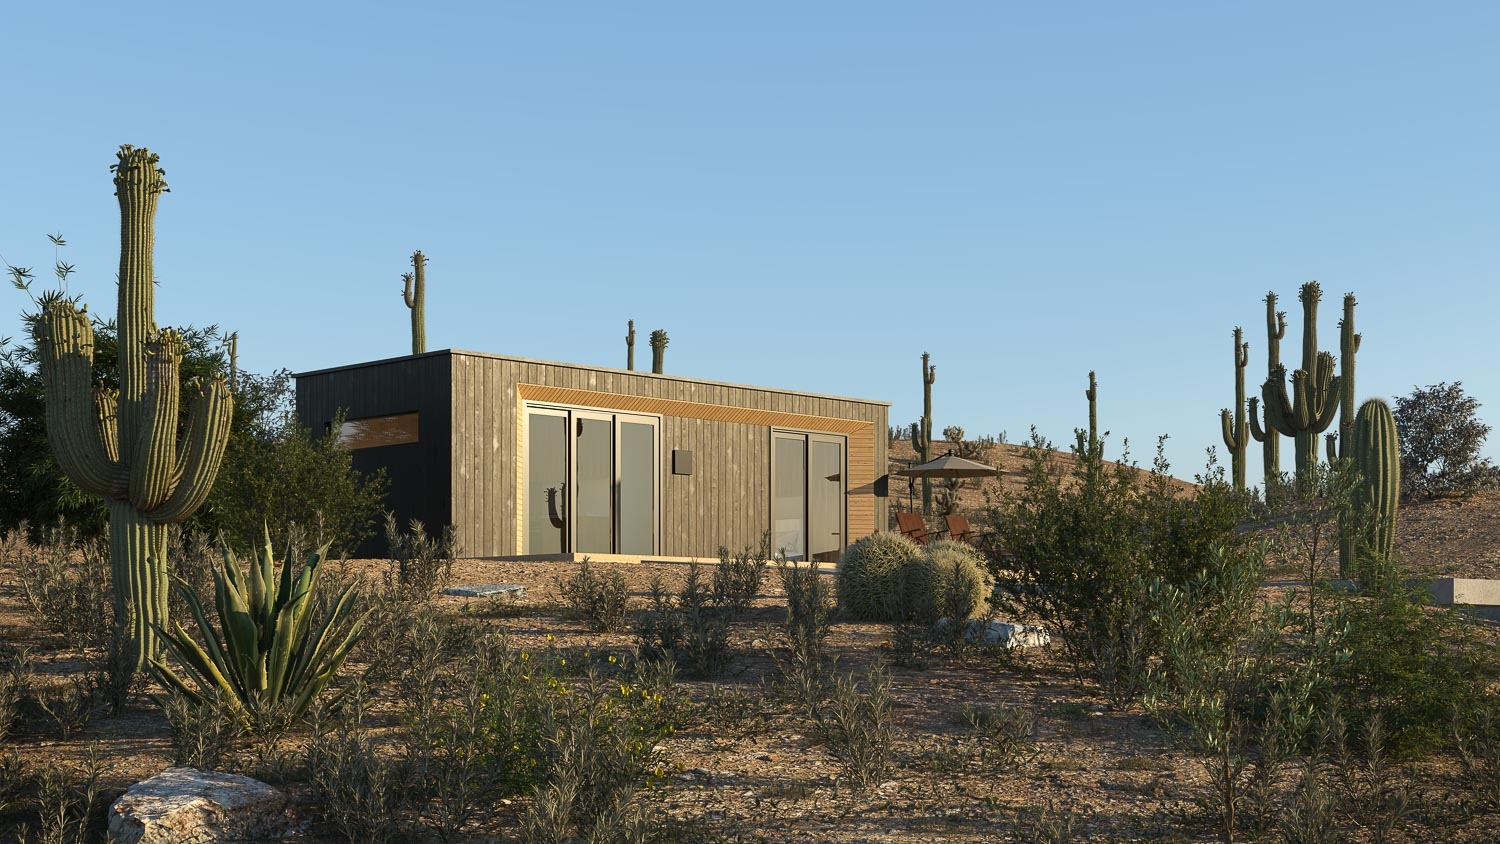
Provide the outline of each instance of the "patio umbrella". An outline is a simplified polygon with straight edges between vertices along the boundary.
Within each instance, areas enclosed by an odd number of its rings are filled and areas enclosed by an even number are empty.
[[[925,478],[963,478],[996,477],[998,470],[994,467],[954,455],[951,452],[935,459],[923,463],[897,470],[895,474],[903,475],[913,479],[920,477]],[[909,507],[914,507],[914,487],[909,483]]]

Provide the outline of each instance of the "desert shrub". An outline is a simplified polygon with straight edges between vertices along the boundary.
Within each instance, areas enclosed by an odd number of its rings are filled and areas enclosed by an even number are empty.
[[[863,790],[881,782],[890,765],[894,735],[893,703],[889,675],[881,663],[877,660],[868,666],[862,682],[853,674],[839,674],[834,678],[827,703],[814,711],[816,729],[855,790]]]
[[[832,681],[832,660],[826,649],[825,640],[831,629],[831,619],[834,607],[831,585],[814,563],[800,564],[783,557],[777,559],[778,572],[787,600],[787,613],[783,626],[789,646],[785,654],[773,652],[777,670],[776,689],[785,698],[797,703],[806,712],[811,712],[825,699]]]
[[[97,744],[90,743],[80,770],[47,765],[33,776],[35,785],[34,802],[37,815],[37,825],[34,837],[28,824],[22,824],[17,835],[17,841],[35,841],[39,844],[83,844],[92,840],[92,830],[101,825],[107,805],[100,780],[105,771],[105,761]]]
[[[679,593],[673,594],[666,591],[659,578],[653,578],[650,590],[650,607],[642,616],[636,629],[642,654],[651,660],[669,657],[690,676],[705,678],[714,677],[725,668],[732,655],[724,609],[715,604],[712,590],[704,582],[700,565],[692,561]]]
[[[285,525],[317,526],[317,543],[329,543],[331,556],[348,555],[371,535],[383,512],[382,503],[389,485],[382,470],[368,476],[353,468],[352,453],[340,444],[338,435],[343,419],[340,415],[320,437],[300,425],[293,413],[283,410],[259,423],[251,435],[232,439],[213,489],[205,505],[207,527],[226,536],[237,545],[256,545],[268,524],[278,531]],[[274,537],[281,542],[286,538],[279,534]]]
[[[585,556],[575,576],[558,580],[558,587],[565,604],[574,615],[587,621],[597,630],[605,632],[615,632],[625,629],[627,625],[627,609],[629,592],[624,576],[619,571],[611,570],[608,574],[600,575],[596,573],[589,558]]]
[[[770,727],[770,713],[765,708],[765,688],[749,689],[713,684],[695,708],[702,723],[709,727],[712,735],[716,738],[723,736],[735,739],[744,739],[764,734]]]
[[[366,707],[365,688],[357,684],[337,712],[321,708],[313,713],[309,740],[306,747],[306,766],[313,789],[320,799],[324,819],[348,840],[375,843],[397,840],[401,832],[400,821],[405,804],[405,776],[397,761],[379,747],[363,721]]]
[[[22,703],[31,692],[34,674],[32,657],[28,649],[0,645],[0,742],[4,742],[10,735],[20,717]]]
[[[719,552],[719,565],[715,568],[712,579],[712,588],[715,604],[725,609],[733,617],[738,617],[748,610],[754,600],[758,595],[769,568],[770,554],[770,533],[765,531],[757,548],[747,546],[734,554],[721,545]]]
[[[1115,704],[1124,705],[1139,696],[1145,671],[1161,647],[1146,622],[1151,609],[1144,585],[1154,577],[1169,585],[1184,585],[1203,572],[1233,561],[1246,554],[1250,538],[1236,529],[1249,513],[1248,500],[1225,482],[1222,469],[1211,461],[1194,495],[1176,491],[1160,444],[1149,472],[1128,463],[1128,450],[1120,463],[1108,464],[1082,440],[1065,463],[1034,430],[1026,450],[1028,465],[1025,484],[1000,498],[987,516],[1000,543],[1014,555],[1003,566],[994,565],[1000,605],[1008,610],[1039,617],[1061,641],[1079,676],[1090,672]],[[1194,612],[1210,618],[1217,610],[1212,592],[1193,592],[1193,599],[1209,602],[1194,607]]]
[[[26,543],[20,530],[6,544],[16,556],[6,564],[18,573],[27,605],[43,627],[61,636],[68,646],[83,649],[101,649],[107,646],[115,621],[111,568],[107,541],[82,537],[75,527],[61,521],[42,531],[37,544]]]
[[[393,513],[387,512],[384,518],[384,532],[393,569],[388,575],[390,588],[409,598],[424,599],[451,583],[454,559],[459,553],[456,531],[451,525],[444,527],[439,537],[429,537],[425,526],[420,520],[411,519],[406,532],[402,532],[397,524]]]
[[[981,759],[989,764],[1010,764],[1035,743],[1036,731],[1035,713],[1031,708],[1002,703],[992,706],[965,704],[959,712],[960,721],[968,726],[974,738],[979,742]]]
[[[216,770],[242,734],[241,724],[220,693],[200,702],[194,702],[183,696],[170,694],[163,699],[163,711],[170,727],[174,765],[193,767],[203,770]]]
[[[1191,582],[1179,587],[1157,577],[1145,586],[1151,608],[1149,620],[1161,644],[1161,659],[1147,674],[1145,703],[1167,733],[1197,756],[1210,778],[1224,842],[1232,842],[1240,820],[1236,813],[1242,802],[1245,777],[1253,758],[1252,736],[1258,732],[1250,714],[1262,691],[1280,631],[1270,624],[1254,629],[1254,614],[1262,567],[1259,555],[1230,559],[1203,571]],[[1218,617],[1210,621],[1197,611],[1204,604],[1216,605]]]
[[[920,548],[909,538],[896,532],[880,531],[854,542],[845,551],[839,565],[837,581],[837,599],[839,608],[853,619],[867,621],[890,621],[898,610],[891,601],[896,591],[898,574],[903,566],[920,556]]]
[[[1490,696],[1468,711],[1456,708],[1451,714],[1449,724],[1451,741],[1462,764],[1468,790],[1491,808],[1500,807],[1500,702]]]
[[[1076,813],[1069,811],[1058,812],[1052,805],[1026,810],[1018,816],[1013,825],[1013,835],[1015,840],[1024,844],[1070,844],[1074,839],[1073,829],[1077,819]]]
[[[1401,482],[1403,495],[1421,498],[1455,495],[1465,496],[1500,483],[1500,470],[1480,454],[1490,427],[1479,420],[1477,413],[1480,403],[1464,393],[1460,382],[1443,383],[1415,389],[1410,395],[1397,399],[1394,410],[1400,447]]]
[[[1430,748],[1440,741],[1452,710],[1469,711],[1476,706],[1495,671],[1494,652],[1475,628],[1474,620],[1453,609],[1429,607],[1428,593],[1399,586],[1358,595],[1334,591],[1327,597],[1329,612],[1324,624],[1330,649],[1339,656],[1324,667],[1327,694],[1340,699],[1352,734],[1362,734],[1374,720],[1379,722],[1393,750],[1405,754]]]

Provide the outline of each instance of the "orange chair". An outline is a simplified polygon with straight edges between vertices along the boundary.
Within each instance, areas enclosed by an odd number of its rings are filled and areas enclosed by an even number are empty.
[[[950,514],[945,517],[949,535],[953,540],[974,544],[975,535],[966,517],[958,515]]]
[[[922,516],[913,512],[898,512],[896,516],[900,532],[912,539],[920,545],[925,545],[940,536],[929,532]]]

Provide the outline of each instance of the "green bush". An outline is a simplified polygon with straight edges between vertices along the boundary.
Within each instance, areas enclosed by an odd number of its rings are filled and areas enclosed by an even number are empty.
[[[838,605],[851,618],[864,621],[892,621],[899,608],[893,600],[898,586],[899,573],[903,566],[921,556],[921,550],[911,539],[899,533],[880,531],[855,542],[846,549],[840,563],[836,588]]]
[[[1224,480],[1222,469],[1211,462],[1195,494],[1181,491],[1170,476],[1160,443],[1150,471],[1128,463],[1128,452],[1115,465],[1103,461],[1097,448],[1077,448],[1069,461],[1033,430],[1026,479],[1020,490],[1008,490],[988,516],[1000,543],[1014,555],[1003,567],[994,566],[1001,606],[1019,614],[1037,617],[1061,640],[1079,675],[1091,673],[1114,703],[1127,704],[1139,695],[1146,668],[1161,649],[1146,620],[1150,609],[1145,583],[1157,577],[1168,586],[1184,586],[1202,574],[1239,561],[1248,551],[1251,535],[1237,530],[1250,513],[1249,500]],[[1218,609],[1212,592],[1192,592],[1193,614],[1211,618]]]

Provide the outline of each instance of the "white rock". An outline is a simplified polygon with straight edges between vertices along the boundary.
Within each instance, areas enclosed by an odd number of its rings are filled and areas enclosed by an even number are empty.
[[[240,775],[175,766],[132,786],[111,806],[109,817],[110,840],[125,844],[200,844],[280,837],[290,825],[286,812],[287,800],[284,794],[270,785]]]
[[[518,600],[525,597],[526,593],[525,587],[517,584],[491,584],[487,585],[469,585],[452,587],[443,590],[443,594],[448,595],[467,597],[500,597],[512,600]]]
[[[1042,647],[1050,645],[1050,634],[1041,626],[991,620],[973,619],[965,623],[964,636],[967,641],[982,645],[1001,646],[1007,649]],[[946,618],[941,618],[933,626],[934,633],[944,635],[952,622]]]

